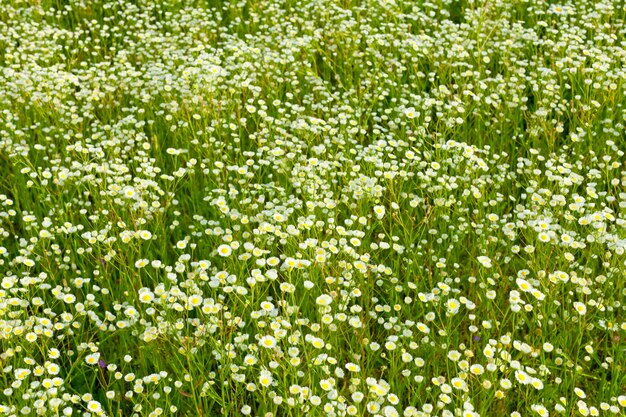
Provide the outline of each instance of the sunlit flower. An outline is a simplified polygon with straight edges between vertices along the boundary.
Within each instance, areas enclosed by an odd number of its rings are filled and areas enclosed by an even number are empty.
[[[491,268],[492,266],[491,260],[489,257],[485,256],[481,256],[477,257],[477,259],[482,266],[486,268]]]
[[[259,341],[259,345],[265,348],[274,348],[276,345],[276,340],[273,336],[269,335],[264,335]]]
[[[332,301],[332,297],[330,295],[326,294],[322,294],[316,298],[316,301],[317,305],[322,306],[326,306],[330,305]]]
[[[231,246],[223,244],[224,245],[220,245],[217,250],[218,254],[223,257],[227,257],[231,255],[232,251],[232,250]]]
[[[582,315],[586,314],[587,310],[587,306],[584,303],[580,302],[574,302],[573,305],[575,310],[578,314]]]

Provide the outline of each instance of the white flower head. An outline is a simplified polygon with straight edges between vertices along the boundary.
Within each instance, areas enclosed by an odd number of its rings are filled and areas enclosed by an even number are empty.
[[[231,255],[232,251],[232,250],[231,246],[224,244],[223,244],[219,246],[217,250],[219,255],[223,257],[227,257]]]
[[[490,258],[486,256],[478,256],[477,259],[480,264],[484,267],[487,268],[491,268],[492,266],[492,262]]]
[[[330,305],[332,301],[332,297],[330,295],[326,294],[322,294],[316,298],[316,301],[317,305],[322,306],[326,306]]]

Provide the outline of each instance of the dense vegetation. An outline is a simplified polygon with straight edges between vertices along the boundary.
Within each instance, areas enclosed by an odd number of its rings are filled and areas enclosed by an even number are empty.
[[[2,0],[0,14],[0,416],[348,416],[569,416],[626,415],[626,176],[625,157],[626,8],[622,1],[580,0],[557,3],[541,0],[244,0],[237,2],[210,0]]]

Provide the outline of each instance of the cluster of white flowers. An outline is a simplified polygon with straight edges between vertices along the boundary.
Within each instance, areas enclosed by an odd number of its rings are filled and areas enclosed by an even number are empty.
[[[544,0],[447,1],[249,0],[239,2],[134,0],[0,1],[0,416],[158,416],[162,415],[345,416],[421,416],[624,415],[626,411],[626,257],[626,93],[626,7],[615,0],[578,0],[559,4]]]

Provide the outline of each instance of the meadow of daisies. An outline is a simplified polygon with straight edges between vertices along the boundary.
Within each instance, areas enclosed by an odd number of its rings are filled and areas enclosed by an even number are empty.
[[[406,416],[626,416],[626,8],[622,1],[468,0],[4,0],[0,2],[0,416]]]

